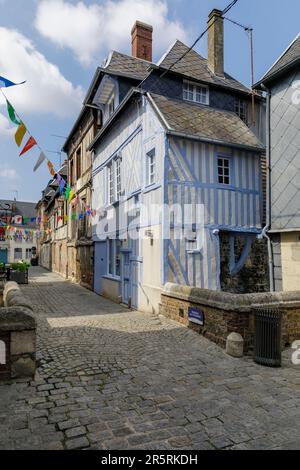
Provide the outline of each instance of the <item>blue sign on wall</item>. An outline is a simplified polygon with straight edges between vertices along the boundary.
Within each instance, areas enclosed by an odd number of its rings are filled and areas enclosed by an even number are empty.
[[[189,307],[188,312],[188,317],[189,321],[197,324],[201,326],[204,326],[205,317],[204,316],[204,312],[199,309],[191,307]]]

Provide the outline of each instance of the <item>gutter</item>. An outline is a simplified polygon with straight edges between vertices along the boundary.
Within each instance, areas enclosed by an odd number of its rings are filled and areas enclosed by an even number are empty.
[[[267,154],[267,193],[266,216],[266,226],[263,228],[261,236],[267,239],[268,247],[269,269],[270,288],[270,292],[275,292],[274,275],[274,263],[272,245],[270,237],[269,238],[268,233],[271,227],[271,124],[270,126],[271,118],[271,110],[270,106],[271,102],[271,91],[263,84],[261,84],[261,89],[267,93],[266,127],[267,139],[266,145],[267,149],[266,156]]]
[[[193,135],[187,133],[176,131],[171,129],[169,130],[168,128],[167,133],[168,134],[176,137],[189,139],[199,141],[206,143],[209,143],[221,146],[233,148],[250,151],[262,154],[265,151],[264,147],[257,147],[240,144],[233,143],[227,142],[220,140],[205,137],[201,136]]]

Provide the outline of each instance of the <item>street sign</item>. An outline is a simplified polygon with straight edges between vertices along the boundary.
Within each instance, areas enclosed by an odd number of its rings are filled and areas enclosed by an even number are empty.
[[[1,333],[0,334],[0,379],[6,379],[10,377],[9,351],[10,339],[10,338],[9,334]]]
[[[197,308],[191,307],[189,307],[188,312],[188,318],[190,322],[197,324],[201,326],[204,326],[205,320],[205,316],[203,311]]]

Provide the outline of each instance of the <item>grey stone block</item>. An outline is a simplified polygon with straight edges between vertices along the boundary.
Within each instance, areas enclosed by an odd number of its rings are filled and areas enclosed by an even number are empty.
[[[228,337],[226,343],[226,353],[231,356],[234,357],[239,358],[243,356],[244,342],[244,341],[241,335],[237,333],[231,333]]]
[[[36,349],[36,335],[34,330],[27,331],[17,331],[11,333],[11,342],[10,349],[12,355],[17,355],[29,353],[34,353]]]

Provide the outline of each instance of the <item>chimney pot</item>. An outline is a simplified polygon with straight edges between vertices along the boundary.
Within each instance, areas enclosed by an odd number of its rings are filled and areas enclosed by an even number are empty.
[[[222,15],[222,11],[217,9],[213,9],[208,18],[208,24],[209,28],[208,33],[208,65],[211,71],[216,75],[224,77],[224,20]]]
[[[136,21],[133,27],[131,32],[132,40],[132,56],[138,58],[146,60],[152,63],[152,40],[153,28],[152,26],[139,21]]]

